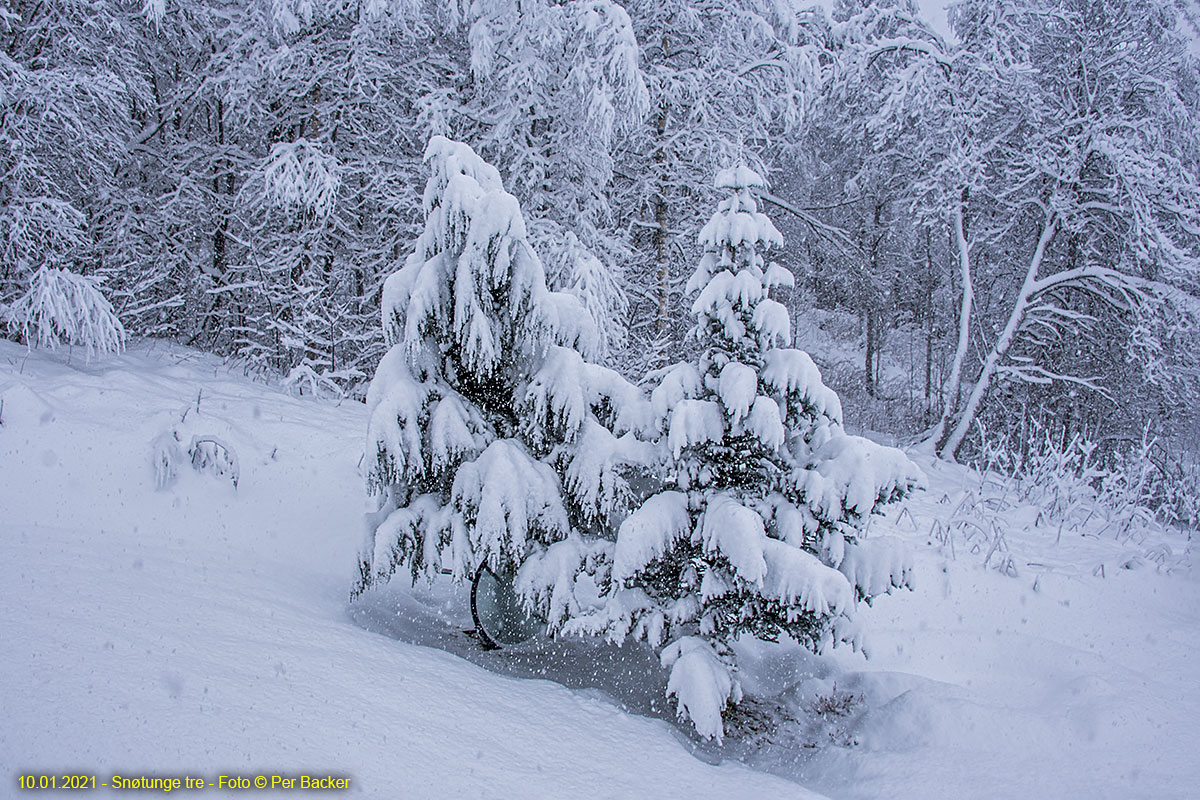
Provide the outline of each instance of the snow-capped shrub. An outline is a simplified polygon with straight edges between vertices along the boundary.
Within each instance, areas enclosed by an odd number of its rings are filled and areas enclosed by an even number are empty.
[[[1083,520],[1098,516],[1106,521],[1105,531],[1113,531],[1117,537],[1161,525],[1194,530],[1200,520],[1200,467],[1188,461],[1195,458],[1186,447],[1175,447],[1154,438],[1147,427],[1140,441],[1124,442],[1120,450],[1110,442],[1108,452],[1097,452],[1100,444],[1079,433],[1069,439],[1031,419],[1026,441],[1018,441],[1009,433],[994,434],[983,422],[978,424],[980,449],[974,465],[994,490],[1006,496],[1008,502],[1037,506],[1048,520],[1066,525],[1073,532]]]
[[[101,291],[99,282],[92,277],[79,275],[64,269],[42,266],[32,277],[28,290],[5,311],[4,317],[9,329],[30,346],[42,346],[54,349],[63,342],[84,347],[89,357],[119,352],[124,345],[125,331],[111,304]]]
[[[230,480],[236,489],[240,478],[240,467],[236,452],[226,441],[213,435],[193,436],[187,450],[193,468],[198,472]]]
[[[313,367],[306,363],[301,363],[292,368],[282,382],[283,386],[299,395],[308,394],[314,396],[320,396],[324,394],[333,397],[344,397],[345,393],[338,384],[330,370],[325,369],[318,373]]]
[[[178,480],[179,466],[184,461],[184,455],[174,431],[164,431],[157,436],[151,444],[151,462],[154,469],[156,489],[165,489],[170,487]]]
[[[196,423],[200,412],[191,413],[190,406],[180,415],[180,419],[168,429],[161,432],[151,443],[151,464],[154,471],[155,487],[160,490],[170,488],[177,480],[183,463],[189,464],[196,472],[228,480],[237,488],[241,475],[238,454],[227,438],[212,433],[212,425],[225,429],[229,427],[212,421]]]
[[[856,601],[909,584],[912,563],[892,541],[873,543],[861,539],[866,518],[881,505],[901,498],[921,480],[917,468],[900,452],[844,433],[838,396],[824,385],[808,354],[790,348],[790,321],[785,307],[769,295],[773,287],[792,284],[791,273],[763,260],[762,249],[783,243],[779,232],[759,210],[754,191],[765,186],[762,178],[744,166],[720,172],[716,185],[729,193],[700,235],[706,253],[688,285],[702,351],[698,362],[664,370],[650,401],[668,458],[664,485],[619,525],[606,592],[598,608],[567,623],[568,630],[643,638],[663,647],[662,664],[671,670],[667,694],[676,698],[680,718],[691,719],[700,735],[721,739],[724,711],[742,697],[730,644],[742,634],[770,640],[787,635],[815,651],[855,634],[848,624]]]

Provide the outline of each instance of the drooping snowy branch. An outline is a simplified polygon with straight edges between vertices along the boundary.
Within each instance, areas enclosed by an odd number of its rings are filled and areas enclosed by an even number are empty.
[[[89,356],[119,352],[125,344],[125,331],[111,304],[103,294],[97,281],[91,277],[78,275],[63,269],[42,267],[35,273],[25,294],[17,299],[6,311],[6,324],[23,340],[31,345],[55,348],[63,343],[83,346]]]

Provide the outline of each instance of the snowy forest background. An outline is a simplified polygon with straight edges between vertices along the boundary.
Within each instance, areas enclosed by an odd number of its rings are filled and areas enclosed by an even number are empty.
[[[826,381],[844,398],[848,425],[1025,475],[1051,466],[1096,482],[1118,473],[1123,494],[1171,522],[1196,524],[1200,293],[1200,77],[1189,49],[1197,20],[1188,5],[1159,0],[963,1],[949,7],[950,39],[937,34],[912,2],[838,2],[833,8],[767,0],[615,2],[318,0],[61,0],[11,0],[0,11],[0,248],[0,318],[16,341],[111,352],[130,336],[166,337],[239,360],[249,372],[280,375],[302,391],[333,391],[361,399],[385,349],[379,322],[382,287],[422,230],[423,152],[433,134],[466,142],[497,168],[522,207],[551,288],[576,293],[602,330],[602,362],[634,381],[693,350],[682,287],[702,254],[696,235],[716,204],[713,175],[740,162],[769,177],[762,199],[788,243],[771,256],[797,277],[787,301],[802,348],[806,330],[836,344],[818,356]]]
[[[1193,797],[1200,782],[1199,583],[1191,561],[1200,490],[1200,9],[1180,0],[963,0],[932,27],[914,2],[600,0],[5,0],[0,9],[0,641],[0,673],[22,692],[0,692],[0,761],[28,776],[207,773],[347,774],[364,795],[458,796],[697,797]],[[552,634],[486,650],[470,594],[486,563]]]

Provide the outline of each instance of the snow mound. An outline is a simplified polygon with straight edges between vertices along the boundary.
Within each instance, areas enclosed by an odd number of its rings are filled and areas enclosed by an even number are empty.
[[[5,383],[0,383],[0,431],[32,428],[53,422],[55,418],[55,411],[51,404],[39,393],[21,381],[10,381]]]

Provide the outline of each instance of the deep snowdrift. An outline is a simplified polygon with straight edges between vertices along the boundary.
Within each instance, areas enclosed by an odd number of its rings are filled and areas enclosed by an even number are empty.
[[[863,609],[872,659],[844,651],[818,658],[790,646],[746,645],[746,687],[760,696],[722,748],[695,742],[661,699],[665,680],[646,651],[592,643],[537,643],[520,652],[486,653],[460,631],[469,621],[462,588],[389,586],[348,604],[365,503],[358,465],[366,425],[362,405],[291,397],[191,351],[149,343],[98,365],[0,342],[0,762],[12,793],[19,773],[202,775],[310,774],[351,776],[351,793],[369,797],[814,797],[805,786],[835,797],[1188,797],[1200,786],[1200,696],[1192,657],[1200,651],[1200,587],[1186,566],[1184,537],[1112,537],[1094,519],[1063,532],[1036,522],[1036,510],[1001,507],[966,469],[926,463],[931,489],[871,529],[904,537],[916,552],[917,588]],[[199,473],[176,453],[174,482],[160,468],[174,431],[184,452],[193,437],[209,437],[236,455],[237,476]]]

